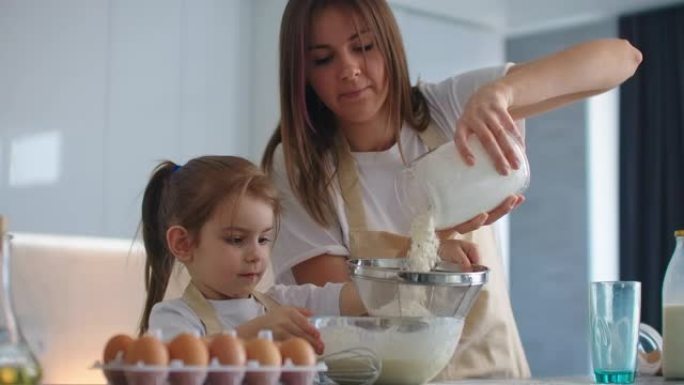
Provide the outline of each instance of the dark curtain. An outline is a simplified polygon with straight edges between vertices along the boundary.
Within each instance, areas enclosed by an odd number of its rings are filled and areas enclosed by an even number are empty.
[[[619,34],[643,52],[643,62],[635,75],[622,86],[620,93],[620,272],[622,280],[637,280],[642,282],[642,321],[661,330],[661,296],[664,273],[674,248],[673,230],[684,228],[684,5],[621,17],[619,21]]]

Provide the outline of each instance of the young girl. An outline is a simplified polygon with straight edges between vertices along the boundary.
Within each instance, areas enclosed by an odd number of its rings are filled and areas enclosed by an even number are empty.
[[[141,334],[149,329],[160,329],[164,339],[170,339],[180,332],[195,331],[202,335],[211,335],[226,329],[235,329],[242,338],[254,337],[260,329],[272,329],[276,340],[292,335],[306,338],[321,353],[323,346],[318,332],[306,319],[313,314],[335,315],[344,314],[357,315],[365,312],[352,284],[330,284],[320,288],[312,285],[292,286],[275,286],[266,293],[257,293],[255,288],[270,261],[271,244],[277,232],[280,207],[275,188],[263,173],[252,163],[242,158],[229,156],[206,156],[193,159],[181,167],[167,160],[155,169],[144,194],[142,206],[142,232],[147,256],[145,274],[147,297],[140,327]],[[184,265],[192,279],[182,297],[161,302],[176,260]]]
[[[519,165],[506,139],[507,132],[517,137],[525,136],[521,119],[613,88],[634,74],[642,55],[626,41],[611,39],[588,42],[528,63],[504,65],[476,70],[435,83],[411,86],[401,36],[389,6],[384,0],[289,0],[283,15],[280,34],[280,125],[266,149],[262,163],[273,178],[281,194],[285,214],[280,237],[275,245],[274,268],[277,282],[322,284],[349,280],[345,262],[347,257],[370,258],[406,255],[411,218],[402,212],[394,187],[395,177],[412,161],[451,139],[467,163],[487,161],[473,158],[466,140],[476,134],[502,175]],[[490,279],[470,311],[457,352],[441,379],[472,377],[526,377],[530,374],[513,316],[496,239],[489,224],[516,207],[524,198],[512,195],[492,212],[480,214],[470,221],[440,233],[443,246],[439,256],[449,259],[473,258],[466,245],[451,236],[478,229],[461,237],[478,244],[480,261],[491,269]]]

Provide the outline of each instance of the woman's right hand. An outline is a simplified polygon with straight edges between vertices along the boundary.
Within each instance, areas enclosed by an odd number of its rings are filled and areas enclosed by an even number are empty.
[[[475,135],[479,140],[493,162],[498,172],[503,175],[508,175],[510,168],[518,169],[521,161],[517,157],[514,147],[509,140],[509,135],[513,136],[520,144],[524,145],[524,140],[508,110],[512,102],[512,89],[503,82],[495,81],[480,87],[467,101],[462,114],[457,123],[454,139],[458,151],[466,164],[471,166],[475,164],[475,158],[468,143],[469,135]]]
[[[324,345],[321,339],[319,331],[306,319],[312,315],[311,311],[305,308],[289,306],[279,306],[274,309],[269,310],[265,315],[258,317],[251,321],[258,325],[258,329],[268,329],[272,331],[274,339],[279,340],[283,340],[294,335],[305,339],[312,345],[317,354],[322,354],[324,349]]]
[[[456,234],[464,234],[476,230],[482,226],[491,224],[521,205],[525,200],[524,195],[512,195],[507,198],[498,206],[489,212],[487,213],[482,213],[465,222],[448,229],[437,230],[436,233],[441,240],[451,239]]]

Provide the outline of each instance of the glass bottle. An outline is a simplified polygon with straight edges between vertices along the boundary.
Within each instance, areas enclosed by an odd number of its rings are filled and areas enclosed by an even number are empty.
[[[39,383],[42,373],[40,365],[30,349],[20,330],[14,314],[12,302],[10,281],[11,235],[7,233],[4,219],[0,215],[0,334],[0,385],[33,385]]]
[[[676,246],[668,265],[663,284],[663,374],[666,379],[684,379],[684,230],[678,230],[674,233],[676,240]]]
[[[413,218],[429,210],[431,211],[436,229],[446,229],[462,223],[482,213],[489,212],[501,203],[509,196],[522,193],[529,186],[530,172],[529,164],[522,144],[507,131],[509,141],[520,164],[517,170],[511,169],[505,176],[498,173],[491,158],[486,152],[480,141],[475,135],[471,135],[468,141],[469,146],[476,160],[473,166],[467,165],[458,152],[453,141],[444,144],[416,160],[398,176],[395,182],[395,192],[402,208],[409,217]]]

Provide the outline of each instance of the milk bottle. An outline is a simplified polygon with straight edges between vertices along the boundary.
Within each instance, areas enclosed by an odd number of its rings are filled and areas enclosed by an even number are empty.
[[[522,145],[508,132],[508,138],[521,165],[517,170],[512,170],[505,176],[498,173],[491,158],[486,152],[479,139],[474,135],[470,136],[468,143],[476,160],[474,166],[467,166],[458,152],[453,141],[444,144],[433,151],[419,158],[400,174],[395,183],[397,197],[408,216],[415,217],[429,211],[433,214],[435,229],[446,229],[462,223],[481,213],[487,212],[493,209],[509,196],[522,193],[528,187],[530,175],[529,164]]]
[[[670,379],[680,379],[684,378],[684,230],[675,230],[676,246],[666,271],[663,286],[663,377]]]

